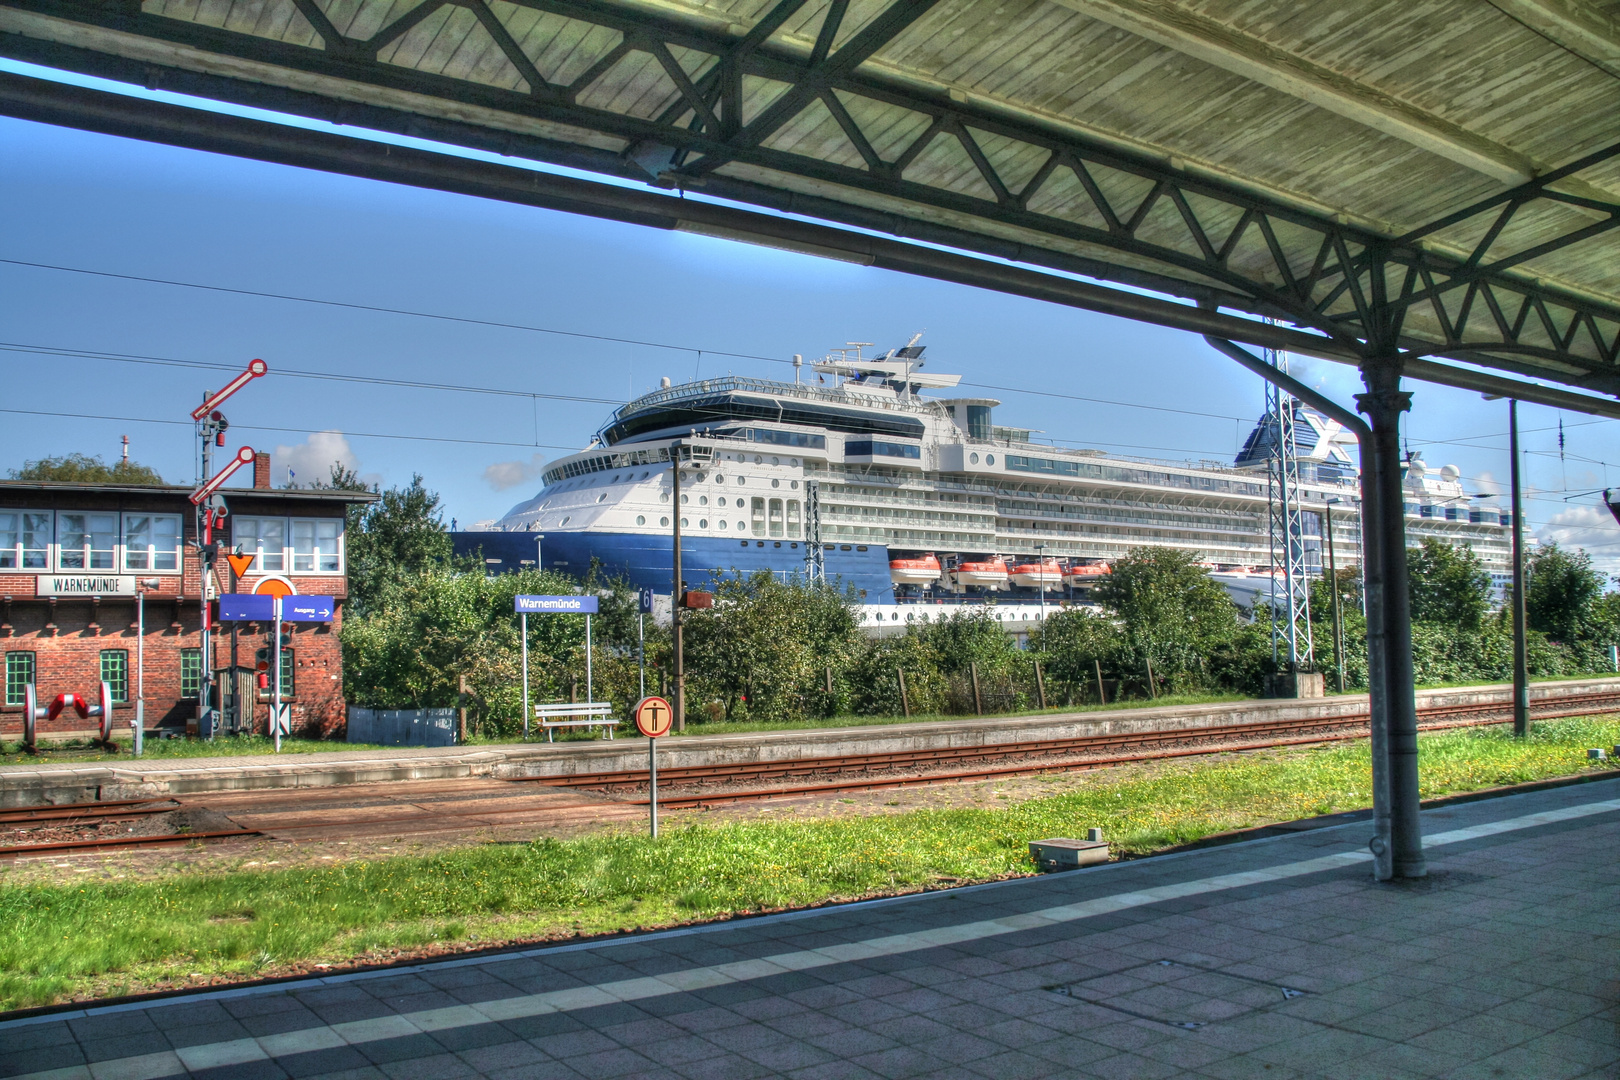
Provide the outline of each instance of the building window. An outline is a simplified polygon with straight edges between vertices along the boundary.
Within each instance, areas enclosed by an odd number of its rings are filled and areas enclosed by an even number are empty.
[[[25,704],[25,687],[36,682],[35,673],[36,653],[29,651],[10,651],[5,654],[5,705],[16,706]]]
[[[64,570],[113,570],[117,567],[114,558],[118,527],[117,513],[61,512],[57,516],[58,567]]]
[[[124,520],[125,569],[140,571],[174,571],[179,569],[181,538],[181,517],[174,515],[126,514]]]
[[[202,656],[200,648],[182,648],[180,655],[180,695],[182,699],[196,699],[202,692]]]
[[[100,676],[102,682],[109,684],[113,700],[120,703],[128,701],[128,651],[121,649],[101,650],[100,657]]]
[[[298,573],[337,573],[340,569],[340,543],[342,532],[342,518],[307,520],[294,519],[291,523],[293,542],[293,572]]]
[[[253,573],[282,573],[285,569],[286,523],[284,519],[243,517],[234,519],[232,527],[233,543],[241,553],[254,556]]]
[[[0,510],[0,569],[48,569],[52,516],[50,512]]]

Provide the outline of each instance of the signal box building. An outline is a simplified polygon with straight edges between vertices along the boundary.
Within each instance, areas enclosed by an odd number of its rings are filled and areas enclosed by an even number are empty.
[[[66,692],[95,701],[102,680],[110,684],[115,703],[114,732],[128,734],[143,673],[147,732],[196,732],[203,680],[202,619],[205,590],[189,487],[0,480],[0,646],[6,680],[0,706],[0,739],[20,739],[25,686],[32,682],[41,705]],[[282,699],[289,704],[293,733],[312,736],[340,730],[345,718],[339,631],[347,598],[345,519],[348,506],[376,498],[360,491],[271,490],[269,454],[258,456],[252,488],[223,488],[229,516],[213,537],[222,544],[208,596],[229,592],[291,592],[335,597],[331,624],[283,623]],[[266,733],[270,692],[257,686],[255,655],[272,644],[269,624],[215,622],[209,633],[216,708],[241,707],[223,718],[223,729]],[[68,709],[53,722],[38,721],[40,739],[89,734],[93,724]],[[239,580],[223,555],[229,550],[253,557]],[[137,592],[144,608],[144,665],[137,643]]]

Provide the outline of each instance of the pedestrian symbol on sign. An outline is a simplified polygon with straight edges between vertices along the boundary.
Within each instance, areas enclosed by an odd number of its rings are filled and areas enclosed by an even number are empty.
[[[666,735],[672,726],[673,718],[673,710],[668,701],[661,697],[652,696],[642,699],[637,705],[634,712],[634,721],[641,734],[648,738],[657,738]]]

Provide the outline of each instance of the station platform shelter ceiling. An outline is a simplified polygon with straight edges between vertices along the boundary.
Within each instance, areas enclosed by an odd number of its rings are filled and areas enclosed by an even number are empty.
[[[1057,298],[1192,330],[1349,361],[1406,356],[1408,373],[1491,390],[1451,361],[1564,384],[1611,412],[1620,389],[1620,8],[1575,0],[650,0],[0,0],[0,54],[48,66],[641,180],[646,223],[690,227],[897,266],[912,258],[939,276]],[[190,145],[499,196],[493,173],[393,151],[345,149],[335,137],[195,114],[8,75],[0,81],[0,112]],[[758,214],[664,211],[675,188],[811,220],[820,230],[790,235]],[[588,184],[568,189],[588,213]],[[927,249],[965,255],[948,267]],[[615,216],[636,220],[621,194]]]

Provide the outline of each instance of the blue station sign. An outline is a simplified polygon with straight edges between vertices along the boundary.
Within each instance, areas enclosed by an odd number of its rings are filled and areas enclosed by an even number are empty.
[[[599,598],[594,595],[572,595],[554,596],[532,595],[516,595],[515,600],[515,613],[553,613],[596,614],[599,610]]]
[[[233,593],[220,595],[218,602],[218,620],[224,622],[271,622],[274,617],[273,605],[274,597],[270,595]]]
[[[334,617],[335,602],[333,597],[320,595],[288,595],[281,598],[281,617],[282,621],[305,622],[332,622]]]

